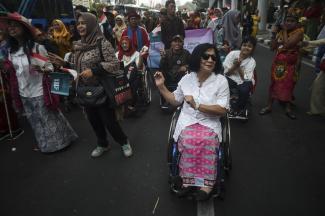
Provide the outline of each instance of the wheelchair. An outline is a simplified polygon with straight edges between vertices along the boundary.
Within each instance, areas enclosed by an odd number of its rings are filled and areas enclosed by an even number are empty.
[[[227,113],[226,116],[220,118],[221,123],[222,127],[222,142],[220,142],[220,146],[216,154],[218,154],[217,173],[217,177],[216,182],[210,194],[210,198],[218,198],[222,200],[224,199],[225,185],[225,179],[232,167],[232,158],[230,148],[230,122]],[[171,122],[169,130],[168,140],[167,155],[167,160],[169,171],[169,180],[168,180],[171,192],[177,195],[179,193],[182,186],[182,180],[179,174],[179,167],[178,165],[180,160],[181,154],[178,150],[177,142],[174,141],[173,136],[178,119],[181,112],[181,107],[178,107],[174,113]],[[191,194],[189,194],[188,198],[192,200],[195,195],[195,191]]]
[[[256,69],[254,72],[254,78],[255,82],[250,90],[250,94],[245,107],[243,111],[240,115],[234,112],[232,108],[232,105],[236,103],[238,99],[238,90],[236,89],[230,89],[230,109],[228,113],[229,119],[236,119],[241,121],[244,123],[248,121],[249,117],[250,110],[250,106],[252,103],[252,96],[256,88],[256,84],[257,80]]]
[[[169,112],[173,113],[175,111],[175,107],[167,103],[166,102],[164,98],[160,94],[160,101],[159,99],[160,105],[160,107],[162,111]],[[170,92],[174,92],[177,88],[178,87],[178,83],[181,79],[183,77],[179,77],[178,80],[179,81],[172,81],[168,82],[167,79],[165,83],[165,84],[167,88]],[[167,77],[167,76],[164,72],[165,80]],[[188,73],[187,71],[186,74]]]
[[[136,103],[133,105],[138,106],[146,106],[150,104],[152,99],[152,94],[150,84],[150,79],[148,71],[146,67],[145,66],[142,70],[138,70],[135,61],[124,68],[124,72],[128,78],[131,88],[133,96],[134,97],[136,98]]]
[[[167,112],[171,112],[175,111],[175,107],[167,103],[166,102],[162,95],[159,94],[160,98],[159,99],[160,109],[163,111]],[[168,90],[172,92],[176,90],[177,88],[177,84],[175,85],[169,85],[167,84],[166,86]]]
[[[140,103],[144,105],[148,105],[151,103],[152,97],[152,93],[150,85],[150,83],[149,79],[150,79],[148,71],[145,66],[143,71],[142,69],[140,72],[140,76],[141,84],[138,89],[137,92],[138,98],[139,96]]]

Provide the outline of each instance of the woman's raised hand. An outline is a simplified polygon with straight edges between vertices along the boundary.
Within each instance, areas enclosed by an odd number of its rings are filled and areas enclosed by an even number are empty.
[[[185,102],[189,104],[194,110],[196,105],[196,104],[194,100],[194,97],[191,95],[185,95],[184,98]]]
[[[154,75],[155,82],[157,87],[163,86],[165,81],[165,79],[162,73],[162,72],[157,71]]]
[[[60,67],[64,66],[65,62],[64,63],[64,59],[63,59],[59,56],[53,53],[50,53],[49,51],[48,55],[51,62],[53,64],[58,67]]]

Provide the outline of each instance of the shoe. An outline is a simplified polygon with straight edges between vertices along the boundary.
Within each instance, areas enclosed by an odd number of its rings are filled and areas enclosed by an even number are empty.
[[[109,150],[109,147],[104,147],[98,146],[92,151],[91,156],[92,157],[100,157],[104,152]]]
[[[291,111],[287,111],[286,114],[286,116],[293,120],[297,119],[296,118],[295,113],[294,115]]]
[[[23,131],[20,127],[19,129],[12,131],[12,136],[9,132],[3,133],[0,134],[0,141],[7,140],[14,140],[20,137],[24,132],[24,129]]]
[[[202,190],[198,190],[196,193],[196,197],[195,195],[197,201],[205,201],[209,199],[210,197],[210,193],[208,193]]]
[[[6,140],[9,136],[10,138],[10,133],[0,133],[0,141]]]
[[[9,136],[8,140],[14,139],[12,140],[14,140],[20,137],[24,132],[24,130],[20,128],[19,129],[12,131],[12,137]]]
[[[237,116],[242,117],[246,117],[244,118],[248,117],[246,115],[246,110],[240,110],[237,114]]]
[[[125,157],[128,157],[132,156],[133,152],[132,153],[132,149],[129,143],[122,145],[122,150]]]
[[[270,108],[266,107],[264,108],[262,108],[259,113],[261,115],[265,115],[272,112],[272,110]]]

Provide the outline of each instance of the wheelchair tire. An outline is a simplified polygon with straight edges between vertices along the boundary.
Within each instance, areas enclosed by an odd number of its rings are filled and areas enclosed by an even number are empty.
[[[227,175],[228,173],[228,171],[231,170],[232,166],[232,156],[230,147],[231,141],[231,137],[230,122],[227,114],[225,118],[224,117],[223,125],[223,129],[222,131],[223,135],[222,135],[224,147],[224,168]]]
[[[169,165],[172,161],[172,150],[174,142],[173,135],[176,127],[177,121],[179,117],[181,110],[181,109],[179,106],[174,113],[172,117],[170,126],[169,131],[168,138],[167,143],[168,141],[167,156],[167,161]]]
[[[146,69],[144,72],[143,80],[144,98],[145,105],[149,105],[150,104],[152,99],[152,95],[149,78],[148,72]]]

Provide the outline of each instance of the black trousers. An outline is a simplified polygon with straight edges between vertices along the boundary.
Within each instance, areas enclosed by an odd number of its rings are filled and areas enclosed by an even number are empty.
[[[119,123],[116,118],[115,111],[115,110],[109,107],[107,103],[103,105],[98,107],[86,107],[85,110],[89,121],[97,137],[97,142],[98,146],[105,147],[109,146],[108,145],[107,134],[106,129],[107,129],[114,139],[117,142],[121,145],[123,145],[127,143],[127,137],[123,131]]]
[[[236,103],[231,104],[232,108],[236,111],[242,110],[246,107],[247,101],[250,95],[250,93],[252,86],[252,82],[250,81],[244,81],[242,84],[238,85],[237,84],[237,83],[230,78],[229,77],[225,77],[227,78],[230,90],[233,89],[237,89],[239,98],[238,99],[236,102]]]

